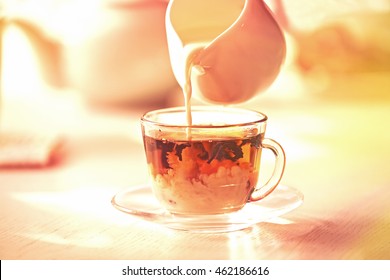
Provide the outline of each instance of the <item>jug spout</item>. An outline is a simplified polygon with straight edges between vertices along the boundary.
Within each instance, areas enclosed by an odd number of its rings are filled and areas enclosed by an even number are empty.
[[[239,103],[246,101],[269,87],[278,75],[286,54],[286,46],[283,33],[266,4],[261,0],[216,0],[212,1],[204,0],[172,0],[168,6],[166,19],[168,44],[173,72],[180,85],[184,88],[190,84],[193,96],[207,102],[225,104]]]
[[[39,26],[29,21],[22,18],[11,18],[7,20],[7,27],[16,27],[23,32],[29,41],[37,59],[38,66],[43,79],[48,85],[56,87],[61,87],[65,86],[61,66],[62,46],[60,43],[46,35],[39,27]]]
[[[46,35],[39,26],[26,19],[14,17],[7,20],[7,27],[15,27],[21,31],[29,41],[34,52],[42,79],[49,85],[56,87],[63,87],[65,84],[61,67],[62,45],[54,39]]]

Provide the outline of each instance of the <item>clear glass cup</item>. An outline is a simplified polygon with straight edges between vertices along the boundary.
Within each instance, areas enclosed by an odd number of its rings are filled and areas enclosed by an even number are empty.
[[[285,164],[285,154],[281,145],[271,139],[265,138],[267,116],[262,113],[250,110],[227,107],[205,106],[192,106],[192,126],[187,126],[186,111],[183,107],[161,109],[148,112],[141,117],[141,123],[145,152],[154,195],[164,208],[171,213],[177,215],[215,215],[235,212],[241,209],[249,202],[261,200],[275,190],[283,175]],[[259,186],[258,181],[260,170],[261,156],[263,148],[271,150],[275,156],[275,164],[273,173],[265,185]]]

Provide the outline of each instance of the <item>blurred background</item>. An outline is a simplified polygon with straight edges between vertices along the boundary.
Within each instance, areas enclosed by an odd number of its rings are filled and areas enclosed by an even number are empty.
[[[54,92],[70,90],[79,94],[89,103],[108,105],[129,105],[151,103],[175,103],[181,96],[171,71],[166,43],[164,21],[167,0],[2,0],[3,11],[6,15],[3,31],[3,98],[17,95],[33,102],[47,90]],[[379,80],[387,80],[390,63],[390,0],[346,0],[340,1],[326,0],[316,1],[298,0],[294,1],[266,0],[285,32],[288,45],[288,57],[279,79],[269,91],[261,94],[260,98],[289,98],[292,92],[312,96],[321,94],[328,87],[335,87],[333,94],[338,98],[364,98],[367,93],[370,98],[387,98],[388,84],[366,93],[367,84],[371,87]],[[344,90],[342,83],[353,78],[357,82],[356,89]],[[371,77],[373,72],[382,74]]]

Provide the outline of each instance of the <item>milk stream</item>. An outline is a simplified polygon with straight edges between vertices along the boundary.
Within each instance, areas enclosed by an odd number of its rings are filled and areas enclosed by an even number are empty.
[[[191,127],[193,123],[191,111],[191,97],[213,104],[228,105],[241,103],[247,101],[270,86],[278,75],[286,53],[284,36],[267,5],[261,0],[170,0],[167,8],[166,19],[166,26],[169,54],[174,75],[183,91],[186,111],[187,135],[191,139]]]

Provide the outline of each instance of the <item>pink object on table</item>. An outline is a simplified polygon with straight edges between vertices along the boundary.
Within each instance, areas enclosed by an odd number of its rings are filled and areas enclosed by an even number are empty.
[[[23,134],[19,133],[0,133],[0,168],[5,167],[43,167],[52,164],[58,158],[60,148],[62,145],[63,140],[60,136]]]

